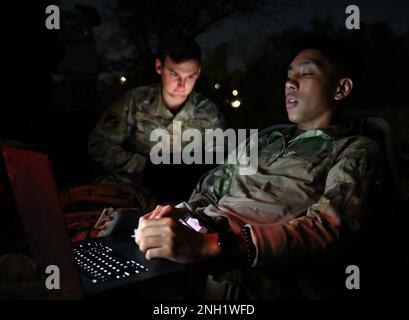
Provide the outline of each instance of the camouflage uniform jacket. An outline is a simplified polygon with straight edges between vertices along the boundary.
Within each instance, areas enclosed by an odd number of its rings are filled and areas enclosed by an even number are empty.
[[[272,126],[259,134],[258,165],[257,173],[250,175],[240,175],[237,166],[229,164],[219,166],[203,177],[190,198],[189,205],[197,212],[203,212],[211,216],[221,215],[228,217],[231,229],[237,233],[243,225],[248,225],[257,251],[254,266],[271,266],[280,261],[324,250],[332,243],[344,235],[344,230],[354,232],[360,229],[372,187],[382,175],[383,156],[377,143],[366,137],[351,133],[351,126],[339,125],[332,125],[322,130],[308,130],[291,139],[295,126],[276,132]]]
[[[91,157],[115,177],[113,181],[117,180],[128,183],[140,183],[146,160],[151,148],[158,142],[149,140],[153,129],[165,129],[173,137],[173,122],[178,120],[181,124],[182,133],[184,129],[195,128],[200,130],[222,128],[224,127],[224,120],[216,105],[200,94],[194,91],[190,94],[181,110],[175,115],[165,106],[161,94],[161,84],[135,88],[128,92],[106,112],[90,134],[88,148]],[[171,151],[174,146],[170,145]]]

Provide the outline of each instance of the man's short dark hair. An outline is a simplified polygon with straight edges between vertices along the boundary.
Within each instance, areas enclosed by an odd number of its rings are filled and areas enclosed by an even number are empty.
[[[177,63],[184,62],[190,60],[194,60],[201,64],[201,49],[193,38],[189,36],[178,36],[168,38],[160,47],[157,54],[157,58],[163,63],[167,56],[173,61]]]
[[[294,56],[305,49],[313,49],[319,51],[330,63],[335,68],[336,77],[349,77],[354,80],[358,79],[357,69],[359,69],[358,65],[360,60],[356,52],[352,46],[348,45],[348,43],[325,35],[313,34],[304,38],[301,42],[296,45]]]

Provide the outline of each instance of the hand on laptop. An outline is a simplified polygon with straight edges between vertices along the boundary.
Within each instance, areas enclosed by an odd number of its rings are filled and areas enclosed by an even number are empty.
[[[95,237],[102,237],[106,235],[106,230],[110,227],[111,221],[115,219],[118,215],[119,214],[119,210],[113,210],[113,209],[108,212],[103,212],[95,225],[93,229],[97,231],[97,233]]]
[[[197,232],[179,222],[179,218],[184,212],[171,206],[158,206],[155,210],[147,214],[140,218],[138,228],[135,233],[135,241],[141,251],[145,253],[148,260],[159,257],[182,263],[189,263],[203,260],[211,256],[219,254],[220,249],[217,243],[217,234],[205,234]]]

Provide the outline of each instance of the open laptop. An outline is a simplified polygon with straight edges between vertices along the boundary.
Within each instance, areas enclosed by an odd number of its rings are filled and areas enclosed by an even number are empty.
[[[52,264],[60,269],[61,298],[80,298],[92,294],[129,285],[169,273],[183,270],[186,266],[163,259],[146,260],[145,256],[138,248],[130,236],[128,241],[107,237],[86,240],[78,242],[73,247],[68,236],[63,214],[58,198],[57,190],[48,156],[43,153],[26,149],[5,146],[1,149],[17,207],[30,251],[44,269]]]

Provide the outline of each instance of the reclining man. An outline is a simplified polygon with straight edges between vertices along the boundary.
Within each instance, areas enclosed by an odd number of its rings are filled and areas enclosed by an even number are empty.
[[[378,144],[366,137],[355,134],[350,123],[339,123],[335,116],[339,102],[351,93],[353,82],[343,68],[342,59],[338,60],[336,47],[329,45],[320,47],[312,43],[299,52],[288,67],[288,76],[285,86],[285,103],[289,120],[296,124],[286,129],[277,131],[272,127],[262,132],[258,139],[258,171],[253,175],[240,175],[237,165],[223,164],[202,177],[188,202],[177,207],[161,206],[140,218],[135,241],[149,260],[160,257],[183,263],[214,261],[225,268],[222,272],[232,269],[241,269],[240,284],[245,287],[247,297],[270,298],[277,294],[276,288],[269,281],[272,271],[276,267],[291,261],[306,261],[317,254],[328,252],[332,246],[359,233],[364,226],[370,198],[382,178],[382,154]],[[179,222],[182,217],[185,222],[187,213],[215,232],[197,232]],[[317,273],[324,271],[322,266],[318,266]]]

